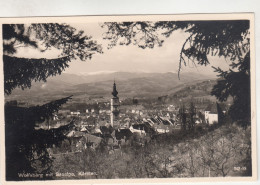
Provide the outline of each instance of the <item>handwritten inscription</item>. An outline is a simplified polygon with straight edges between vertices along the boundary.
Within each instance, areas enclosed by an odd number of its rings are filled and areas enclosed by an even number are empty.
[[[38,178],[36,179],[47,177],[55,177],[53,176],[60,177],[68,177],[85,176],[90,176],[97,175],[97,173],[93,172],[85,172],[81,171],[77,173],[71,172],[60,172],[44,174],[40,173],[18,173],[18,177],[21,178]]]

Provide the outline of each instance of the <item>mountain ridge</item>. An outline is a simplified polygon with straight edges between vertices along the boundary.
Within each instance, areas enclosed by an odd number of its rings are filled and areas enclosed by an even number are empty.
[[[90,96],[93,95],[110,96],[112,88],[113,81],[115,80],[117,85],[118,90],[121,97],[148,96],[158,96],[165,95],[173,93],[178,89],[186,85],[193,84],[197,82],[211,79],[215,79],[202,74],[190,73],[182,73],[179,80],[177,73],[167,72],[169,73],[145,73],[123,72],[116,72],[108,74],[88,75],[83,75],[71,74],[65,73],[59,76],[49,78],[46,83],[42,82],[33,82],[31,89],[27,89],[23,90],[19,89],[15,89],[11,95],[12,96],[39,96],[43,95],[48,96],[57,95],[68,94],[75,94],[80,95],[85,94]]]

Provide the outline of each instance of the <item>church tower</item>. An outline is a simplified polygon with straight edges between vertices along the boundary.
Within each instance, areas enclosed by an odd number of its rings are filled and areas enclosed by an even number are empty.
[[[111,117],[111,124],[112,128],[114,126],[114,122],[118,119],[119,111],[119,99],[117,95],[118,95],[118,93],[116,89],[116,84],[114,80],[112,95],[113,95],[113,96],[111,100],[111,114],[110,119]]]

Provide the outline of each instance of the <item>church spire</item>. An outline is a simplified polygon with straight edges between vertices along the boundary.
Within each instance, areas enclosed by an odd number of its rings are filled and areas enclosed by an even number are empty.
[[[113,90],[112,95],[115,97],[117,97],[118,92],[117,92],[116,88],[116,84],[114,79]]]

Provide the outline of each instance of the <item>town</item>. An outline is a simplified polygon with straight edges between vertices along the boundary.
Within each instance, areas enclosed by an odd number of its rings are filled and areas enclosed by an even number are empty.
[[[85,149],[89,148],[94,150],[102,144],[106,147],[110,153],[132,144],[132,137],[138,137],[135,144],[142,146],[153,138],[165,134],[171,134],[185,130],[197,129],[203,127],[218,124],[225,115],[227,108],[222,104],[211,102],[205,107],[198,108],[191,102],[189,106],[185,108],[184,105],[163,104],[158,97],[159,103],[152,106],[143,106],[144,104],[138,102],[138,99],[126,99],[122,101],[119,98],[115,81],[112,90],[111,102],[98,100],[95,103],[89,104],[85,108],[81,106],[81,110],[76,110],[80,107],[61,109],[54,115],[53,119],[47,121],[39,127],[44,129],[57,128],[73,120],[73,128],[67,133],[65,133],[67,140],[63,142],[62,152],[79,152]],[[60,153],[61,151],[54,147],[53,149],[50,149],[50,153],[54,155]]]

